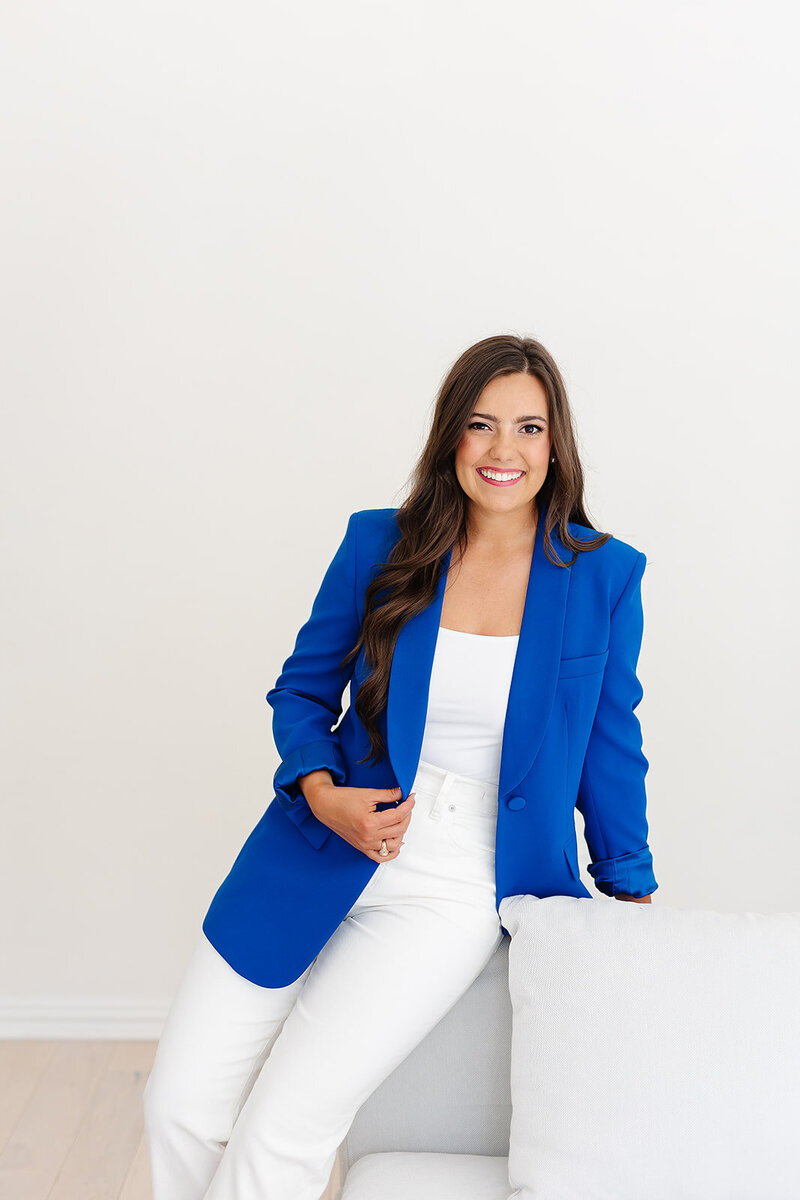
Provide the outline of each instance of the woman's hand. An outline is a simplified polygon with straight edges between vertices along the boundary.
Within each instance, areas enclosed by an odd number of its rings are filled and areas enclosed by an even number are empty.
[[[402,794],[400,787],[385,789],[338,786],[332,782],[322,783],[305,793],[309,806],[316,817],[337,834],[377,863],[384,863],[398,856],[415,802],[414,792],[394,808],[376,811],[376,804],[399,800]],[[388,855],[382,856],[378,853],[382,839],[386,840]]]

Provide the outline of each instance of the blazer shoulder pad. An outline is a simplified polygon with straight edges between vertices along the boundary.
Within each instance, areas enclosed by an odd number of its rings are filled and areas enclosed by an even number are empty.
[[[620,597],[642,558],[646,565],[646,557],[643,552],[631,544],[612,535],[607,542],[593,551],[580,552],[571,570],[580,569],[599,573],[607,583],[607,589],[613,605]],[[598,532],[575,522],[569,522],[570,531],[578,538],[588,540]]]
[[[629,543],[613,535],[602,546],[591,552],[591,556],[599,555],[613,561],[628,565],[629,571],[633,566],[641,551]],[[568,526],[572,534],[577,538],[583,540],[590,540],[602,532],[569,520]]]
[[[378,528],[382,528],[395,523],[394,519],[398,510],[397,508],[374,508],[370,509],[359,510],[355,515],[359,518],[360,527],[365,529]]]
[[[395,517],[397,508],[361,509],[353,515],[358,524],[358,544],[357,559],[359,576],[364,572],[363,584],[365,588],[368,579],[377,565],[387,560],[399,537],[399,530]]]

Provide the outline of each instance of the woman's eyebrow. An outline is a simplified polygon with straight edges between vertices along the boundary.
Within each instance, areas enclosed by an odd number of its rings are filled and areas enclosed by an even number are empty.
[[[518,417],[515,423],[522,423],[536,420],[548,424],[545,418],[541,416],[530,415],[528,416]],[[497,416],[490,414],[475,412],[471,416],[481,418],[497,422],[500,420]]]

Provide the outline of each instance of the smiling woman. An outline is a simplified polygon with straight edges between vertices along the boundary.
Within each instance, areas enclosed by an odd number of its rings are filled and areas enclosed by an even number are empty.
[[[583,507],[583,480],[564,383],[552,356],[535,340],[499,334],[471,346],[455,361],[440,390],[430,431],[402,506],[353,512],[295,644],[268,696],[279,760],[273,797],[213,898],[163,1035],[144,1097],[154,1200],[317,1197],[327,1184],[336,1152],[363,1101],[469,988],[505,937],[497,906],[511,895],[591,897],[578,872],[574,811],[582,813],[595,887],[607,896],[643,901],[657,888],[647,836],[644,753],[636,709],[643,693],[635,671],[643,632],[641,581],[646,561],[640,550],[592,527]]]
[[[458,480],[469,494],[467,479],[474,472],[483,483],[493,487],[514,488],[515,493],[523,492],[529,503],[539,491],[547,475],[551,445],[548,429],[549,401],[546,389],[537,377],[518,373],[496,377],[488,383],[481,394],[481,405],[499,410],[499,415],[495,412],[474,411],[456,451],[455,467]],[[518,408],[528,404],[538,410],[525,415],[514,415]]]
[[[483,481],[497,487],[508,487],[523,480],[530,490],[532,477],[536,483],[528,499],[537,494],[547,475],[550,439],[547,433],[549,406],[547,391],[535,376],[513,374],[498,377],[488,382],[481,395],[481,402],[500,409],[502,415],[486,412],[474,412],[457,450],[455,463],[457,476],[464,487],[466,474],[474,470]],[[539,412],[515,417],[513,413],[517,404],[523,404],[529,400],[539,408]],[[474,465],[475,458],[482,459],[480,465]]]

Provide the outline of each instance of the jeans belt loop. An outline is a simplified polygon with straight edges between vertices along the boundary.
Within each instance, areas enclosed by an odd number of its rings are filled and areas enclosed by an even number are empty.
[[[441,804],[446,798],[454,782],[456,777],[455,773],[448,771],[434,799],[429,815],[431,819],[437,820],[441,820]]]

